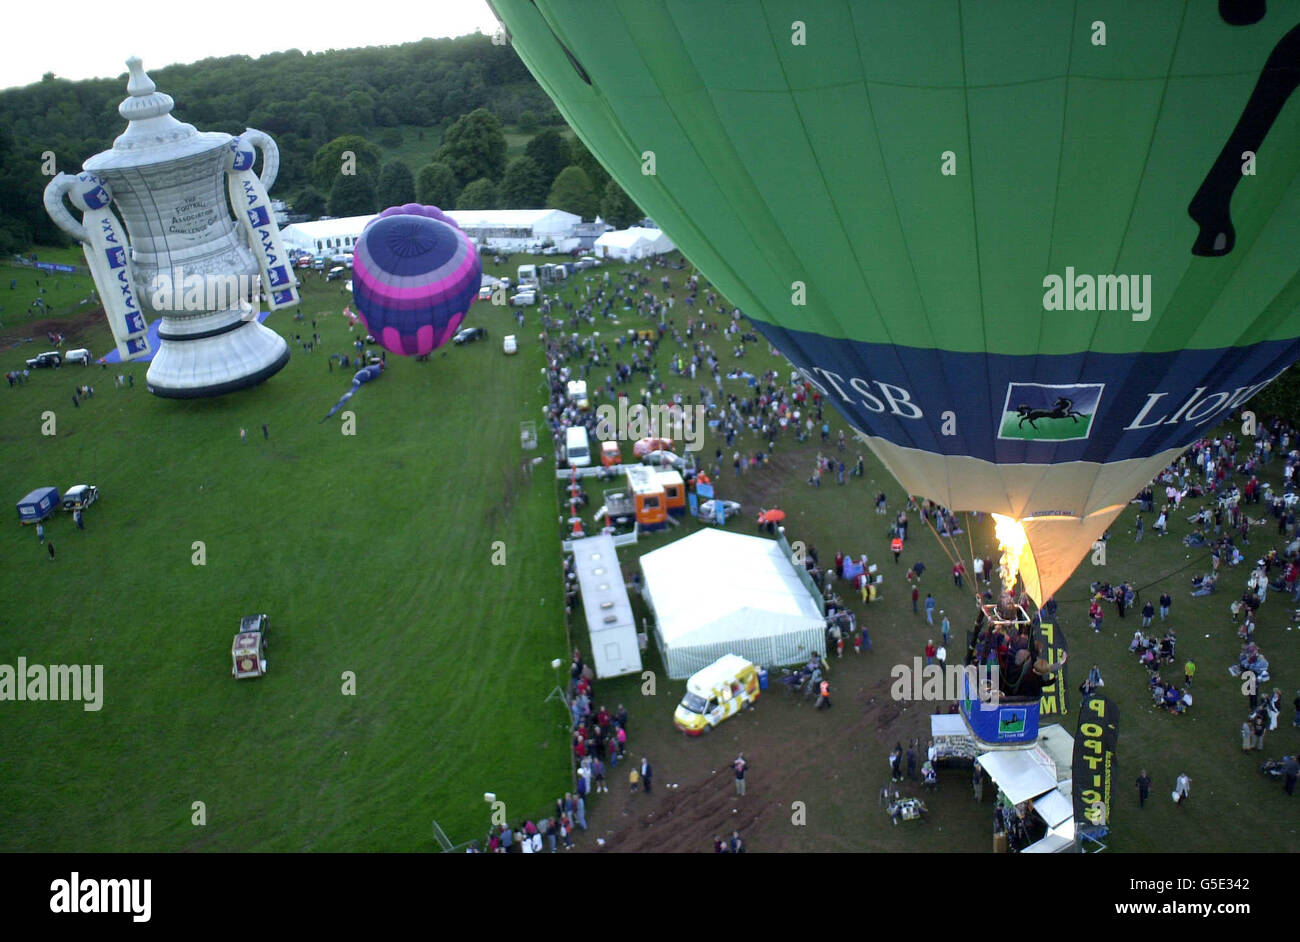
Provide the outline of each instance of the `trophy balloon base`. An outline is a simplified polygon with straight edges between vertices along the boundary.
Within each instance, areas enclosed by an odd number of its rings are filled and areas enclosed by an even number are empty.
[[[290,360],[290,349],[283,337],[255,321],[240,321],[232,328],[205,333],[192,338],[169,337],[161,330],[159,346],[147,373],[146,384],[149,391],[162,398],[203,398],[220,396],[259,384],[282,369]]]

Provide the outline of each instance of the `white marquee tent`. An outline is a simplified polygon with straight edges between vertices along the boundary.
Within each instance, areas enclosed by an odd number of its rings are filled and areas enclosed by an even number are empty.
[[[525,209],[521,210],[454,210],[446,212],[468,236],[485,246],[510,251],[525,251],[541,248],[548,240],[566,251],[578,244],[571,236],[582,219],[577,215],[553,209]],[[282,238],[286,246],[315,254],[350,251],[364,228],[376,216],[372,214],[293,224],[282,229]]]
[[[602,234],[594,242],[594,253],[599,257],[630,261],[673,251],[675,247],[673,241],[660,230],[634,227],[623,230],[613,230]]]
[[[766,667],[807,661],[813,651],[825,656],[825,632],[823,614],[778,542],[714,529],[705,529],[643,556],[640,560],[645,579],[645,597],[656,618],[655,632],[670,678],[684,679],[729,652]]]

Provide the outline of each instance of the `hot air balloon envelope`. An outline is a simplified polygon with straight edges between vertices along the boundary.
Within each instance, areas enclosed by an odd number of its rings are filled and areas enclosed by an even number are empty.
[[[481,277],[481,262],[471,240],[436,207],[409,205],[387,209],[365,227],[354,248],[353,293],[356,305],[369,330],[386,350],[403,355],[422,355],[431,352],[453,336],[478,293]]]
[[[1104,3],[1105,15],[1066,0],[963,3],[958,0],[732,0],[608,0],[595,16],[588,0],[492,0],[516,51],[593,154],[682,251],[847,418],[906,489],[955,510],[996,511],[1024,525],[1021,574],[1039,602],[1056,590],[1133,496],[1165,465],[1300,357],[1300,6],[1294,3]]]

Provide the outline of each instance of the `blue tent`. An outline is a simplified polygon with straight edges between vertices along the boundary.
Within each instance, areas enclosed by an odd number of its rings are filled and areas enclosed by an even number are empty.
[[[42,487],[33,491],[18,502],[17,507],[22,523],[37,523],[49,516],[59,507],[60,495],[56,487]]]

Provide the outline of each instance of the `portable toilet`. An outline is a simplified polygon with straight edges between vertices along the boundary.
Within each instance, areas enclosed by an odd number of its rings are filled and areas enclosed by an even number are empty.
[[[628,487],[633,497],[637,524],[641,529],[649,531],[661,529],[667,527],[667,511],[664,488],[652,468],[642,465],[628,465],[626,471]]]
[[[21,524],[35,524],[50,516],[60,505],[60,496],[56,487],[48,486],[35,489],[18,502],[17,507]]]
[[[664,490],[666,511],[674,516],[684,516],[686,511],[686,487],[682,475],[674,469],[655,469],[655,475]]]

